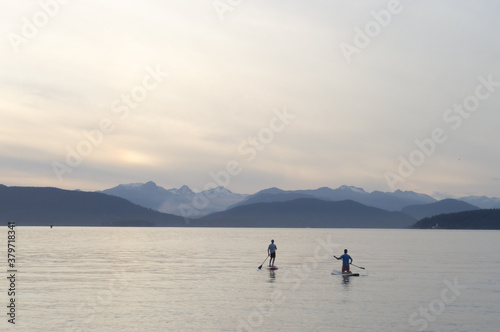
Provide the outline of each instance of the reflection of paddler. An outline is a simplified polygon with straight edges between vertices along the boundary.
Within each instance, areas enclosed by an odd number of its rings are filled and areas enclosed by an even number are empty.
[[[277,247],[274,243],[274,240],[271,240],[271,244],[268,247],[268,254],[270,257],[270,266],[274,266],[275,259]]]

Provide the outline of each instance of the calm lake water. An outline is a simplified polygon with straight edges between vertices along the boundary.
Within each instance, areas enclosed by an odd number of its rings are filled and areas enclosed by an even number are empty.
[[[498,331],[500,326],[500,231],[486,231],[335,229],[249,229],[227,228],[140,228],[16,227],[16,326],[7,322],[8,280],[4,277],[4,312],[0,330],[44,331]],[[345,278],[331,274],[332,269],[340,269],[341,263],[331,257],[340,254],[347,247],[356,264],[366,269],[351,268],[361,273],[360,277]],[[273,238],[278,248],[276,262],[280,270],[273,272],[258,269],[267,255],[267,247]],[[7,226],[0,242],[6,252]],[[4,259],[4,274],[8,268]]]

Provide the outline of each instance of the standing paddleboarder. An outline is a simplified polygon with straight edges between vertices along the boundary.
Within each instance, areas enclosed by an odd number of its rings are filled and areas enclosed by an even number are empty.
[[[335,256],[332,256],[338,260],[342,259],[343,260],[342,269],[342,273],[351,273],[350,269],[350,265],[353,261],[353,260],[350,255],[347,254],[348,250],[346,249],[344,250],[344,254],[339,257]]]
[[[270,256],[270,266],[274,266],[274,264],[276,253],[277,247],[274,243],[274,240],[272,238],[271,243],[268,247],[268,256]]]

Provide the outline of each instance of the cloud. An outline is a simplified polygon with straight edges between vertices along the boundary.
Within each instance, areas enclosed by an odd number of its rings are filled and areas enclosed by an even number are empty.
[[[229,160],[240,160],[245,170],[231,181],[232,191],[251,192],[274,186],[296,189],[347,184],[374,190],[388,190],[383,173],[397,168],[398,156],[407,156],[415,147],[414,140],[428,138],[433,129],[441,126],[450,137],[401,187],[425,193],[440,191],[456,195],[469,191],[498,196],[493,180],[499,161],[495,154],[480,151],[495,151],[499,137],[496,128],[500,91],[496,92],[455,131],[443,121],[443,112],[475,91],[478,76],[491,75],[500,82],[499,47],[490,38],[498,28],[498,4],[489,2],[446,1],[438,3],[401,2],[404,9],[348,65],[339,47],[340,42],[353,42],[356,27],[363,28],[373,18],[372,11],[379,12],[388,6],[386,1],[363,3],[344,2],[310,3],[300,1],[243,3],[221,21],[209,1],[173,1],[137,3],[118,1],[84,3],[69,2],[16,53],[6,37],[0,45],[2,56],[0,71],[0,114],[2,118],[3,183],[29,185],[39,184],[97,190],[123,183],[152,180],[166,187],[178,187],[184,184],[200,188],[209,180],[209,172],[223,169]],[[244,158],[237,150],[239,144],[268,125],[274,109],[286,106],[299,117],[269,144],[252,163],[243,164]],[[105,118],[113,119],[116,128],[60,183],[51,170],[51,162],[65,162],[68,146],[74,148]],[[113,103],[142,82],[148,66],[160,65],[170,75],[122,120],[113,111]],[[40,8],[39,3],[10,3],[1,16],[1,33],[20,32],[24,17],[30,19]]]

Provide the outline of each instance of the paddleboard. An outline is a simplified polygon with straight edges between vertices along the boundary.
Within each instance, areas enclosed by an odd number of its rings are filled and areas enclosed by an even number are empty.
[[[342,272],[337,270],[333,270],[331,274],[334,275],[351,276],[359,276],[359,273],[342,273]]]
[[[266,268],[269,270],[278,270],[278,267],[273,265],[274,266],[269,266],[269,264]]]

